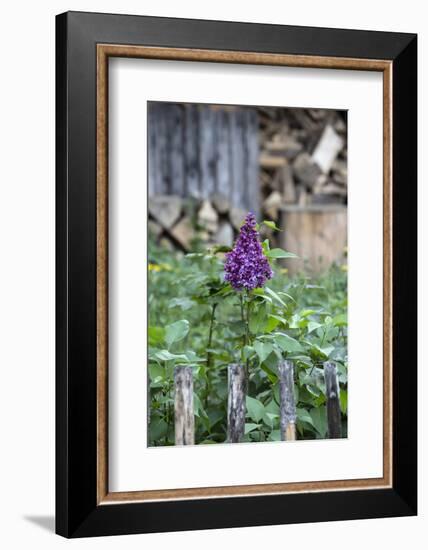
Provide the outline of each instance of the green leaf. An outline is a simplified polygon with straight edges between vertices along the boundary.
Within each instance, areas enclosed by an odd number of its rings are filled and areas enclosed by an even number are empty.
[[[287,293],[282,291],[278,291],[278,295],[284,296],[291,300],[292,302],[296,303],[296,301],[291,295]]]
[[[265,411],[268,413],[275,414],[273,415],[279,416],[280,412],[279,405],[272,399],[265,407]]]
[[[247,414],[250,418],[256,422],[258,422],[262,419],[265,412],[264,406],[259,400],[249,396],[246,397],[246,402]]]
[[[277,227],[274,221],[266,220],[265,219],[262,223],[266,226],[273,230],[278,231],[282,231],[281,229]]]
[[[348,323],[347,318],[347,313],[343,313],[338,315],[333,318],[333,324],[336,326],[347,326]]]
[[[284,307],[286,307],[286,305],[284,302],[277,293],[268,287],[266,287],[266,292],[271,296],[279,303]]]
[[[169,347],[173,343],[182,340],[188,334],[189,330],[189,321],[183,319],[171,324],[166,326],[165,331],[165,341]]]
[[[257,297],[260,298],[266,302],[271,303],[272,303],[272,299],[268,296],[265,294],[264,289],[260,288],[257,288],[251,291],[252,295]]]
[[[259,424],[251,423],[246,423],[245,426],[245,434],[247,434],[259,428],[260,426]]]
[[[175,354],[171,353],[167,350],[161,350],[157,352],[156,352],[153,357],[158,360],[162,361],[177,360],[188,362],[188,359],[186,355],[182,354]]]
[[[326,346],[322,348],[316,344],[315,344],[311,342],[307,342],[310,346],[310,352],[313,357],[319,359],[324,359],[328,358],[330,354],[334,351],[334,346]]]
[[[151,420],[149,428],[150,438],[154,443],[158,443],[160,439],[164,438],[166,436],[168,427],[166,422],[161,418],[156,418],[158,419]]]
[[[217,245],[212,248],[212,252],[213,254],[222,253],[226,253],[231,251],[233,249],[229,246],[223,245]]]
[[[195,304],[192,300],[186,297],[182,297],[184,298],[174,298],[170,300],[169,307],[171,308],[178,307],[184,311],[187,310],[191,309]]]
[[[310,415],[312,419],[312,422],[319,435],[323,438],[326,436],[327,430],[326,408],[327,407],[323,406],[318,408],[314,408],[310,411]]]
[[[270,442],[271,441],[281,441],[281,432],[278,428],[278,430],[272,430],[268,438]]]
[[[304,350],[301,345],[298,341],[284,333],[275,333],[274,336],[276,344],[285,352],[291,353],[296,352],[300,352]]]
[[[315,321],[309,321],[308,325],[307,326],[307,330],[308,334],[321,327],[322,325],[319,323]]]
[[[265,239],[262,244],[262,248],[264,253],[266,254],[266,252],[270,250],[270,244],[268,239]]]
[[[347,390],[341,389],[340,392],[340,406],[342,413],[347,414],[347,405],[348,397]]]
[[[271,428],[273,428],[275,421],[275,420],[279,418],[279,414],[277,414],[266,412],[263,417],[263,420],[265,424]]]
[[[259,358],[261,364],[268,357],[273,350],[273,345],[269,343],[262,342],[258,340],[254,342],[253,346]]]
[[[260,304],[256,312],[250,315],[249,326],[250,330],[254,335],[262,331],[266,323],[267,317],[266,307],[265,304]]]
[[[195,392],[193,396],[194,400],[194,412],[195,416],[200,417],[208,418],[208,416],[200,400],[200,399],[196,393]]]
[[[150,363],[148,367],[149,375],[150,380],[153,382],[159,382],[160,380],[164,380],[165,376],[165,369],[160,365],[156,363]]]
[[[149,326],[148,329],[148,337],[149,345],[151,346],[155,346],[158,344],[162,343],[164,339],[165,331],[162,327],[153,326]]]
[[[297,417],[300,421],[308,423],[312,425],[314,425],[313,420],[311,416],[307,410],[302,408],[296,408],[296,411]]]
[[[277,320],[279,324],[280,323],[281,323],[285,325],[287,324],[287,320],[283,317],[278,315],[272,314],[270,314],[269,317]]]
[[[269,315],[268,318],[268,320],[264,328],[264,330],[266,333],[270,333],[271,332],[277,327],[280,322],[280,318],[279,320],[278,317],[273,315]]]
[[[247,345],[242,348],[242,352],[243,360],[245,361],[250,358],[253,354],[255,350],[254,351],[254,347]]]
[[[265,255],[270,259],[276,259],[295,258],[299,258],[296,254],[286,251],[280,248],[275,248],[265,252]]]
[[[196,353],[192,350],[187,350],[185,354],[186,357],[189,363],[193,363],[204,362],[206,361],[206,358],[204,358],[198,357]]]

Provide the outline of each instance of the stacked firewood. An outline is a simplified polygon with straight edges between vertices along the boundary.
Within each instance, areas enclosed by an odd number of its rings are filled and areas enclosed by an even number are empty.
[[[203,243],[204,247],[217,244],[231,247],[247,212],[241,208],[233,207],[227,197],[218,193],[214,193],[208,199],[183,198],[173,195],[155,195],[150,197],[148,206],[149,216],[148,228],[150,236],[156,240],[161,246],[171,249],[177,248],[187,251],[197,248],[199,244]]]
[[[346,204],[347,198],[347,134],[346,113],[333,110],[318,109],[276,108],[263,107],[258,109],[259,113],[260,139],[260,177],[263,209],[265,216],[277,221],[279,207],[285,204],[305,206],[312,204]]]
[[[258,107],[259,163],[258,169],[260,185],[258,202],[262,206],[261,219],[272,220],[281,225],[280,213],[282,206],[293,205],[304,208],[313,205],[347,204],[347,132],[346,113],[332,110]],[[221,192],[217,190],[200,198],[173,194],[164,195],[154,194],[149,197],[149,233],[159,244],[172,250],[192,250],[199,244],[207,245],[216,244],[231,246],[247,211],[241,203],[237,206],[230,192]],[[272,238],[276,246],[278,235],[263,225],[262,236]],[[257,158],[253,169],[257,170]]]

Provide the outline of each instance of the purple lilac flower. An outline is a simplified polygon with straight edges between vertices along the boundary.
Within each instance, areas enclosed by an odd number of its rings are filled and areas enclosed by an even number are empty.
[[[231,284],[234,289],[239,291],[244,289],[249,290],[255,289],[263,286],[267,280],[273,278],[273,272],[266,257],[263,252],[256,226],[256,220],[254,214],[250,212],[246,216],[244,225],[241,227],[239,236],[232,251],[226,254],[225,269],[225,280]]]

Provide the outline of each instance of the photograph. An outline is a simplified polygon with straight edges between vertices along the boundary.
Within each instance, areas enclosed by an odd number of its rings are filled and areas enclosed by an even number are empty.
[[[347,438],[348,357],[347,187],[347,111],[304,107],[203,104],[148,101],[147,106],[148,256],[147,260],[148,340],[148,446],[201,445]]]

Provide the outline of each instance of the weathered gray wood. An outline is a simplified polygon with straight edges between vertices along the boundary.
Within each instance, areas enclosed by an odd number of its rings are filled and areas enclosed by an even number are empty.
[[[148,109],[148,177],[149,196],[158,195],[177,195],[181,197],[210,198],[215,192],[220,193],[228,199],[231,206],[251,210],[257,214],[260,202],[258,181],[259,167],[258,161],[259,145],[258,115],[255,109],[212,105],[178,104],[155,102],[149,102]]]
[[[230,134],[231,156],[231,198],[233,206],[241,207],[246,206],[244,200],[244,188],[247,184],[246,175],[244,172],[244,158],[243,135],[243,119],[242,112],[238,110],[230,111]]]
[[[185,143],[184,147],[185,155],[185,196],[196,198],[200,198],[200,180],[199,157],[199,148],[198,144],[199,138],[199,123],[198,106],[193,104],[187,104],[185,107],[184,130],[184,139]]]
[[[244,365],[239,364],[230,364],[228,367],[228,404],[227,427],[227,442],[232,443],[239,443],[244,435],[245,427],[246,399],[246,377]]]
[[[158,173],[157,166],[157,154],[156,115],[155,105],[149,101],[147,108],[147,119],[148,131],[147,136],[148,144],[147,142],[148,160],[148,192],[150,196],[156,193],[159,188],[159,184],[157,180]]]
[[[230,119],[229,112],[225,110],[218,111],[217,130],[217,177],[216,186],[217,192],[231,200],[231,158],[230,135]]]
[[[281,438],[283,440],[296,440],[296,411],[294,391],[294,369],[292,361],[283,361],[278,364],[280,391],[280,416]]]
[[[161,104],[155,107],[156,119],[156,163],[156,169],[158,172],[158,180],[159,190],[157,190],[157,194],[164,195],[170,194],[170,157],[168,149],[167,117],[165,108]]]
[[[194,418],[193,395],[193,374],[192,367],[186,366],[177,366],[174,371],[175,397],[174,414],[175,412],[175,445],[194,445]]]
[[[170,176],[171,184],[170,192],[175,195],[183,196],[184,192],[184,165],[183,120],[183,110],[182,106],[176,105],[170,105],[168,111],[169,111],[168,122],[168,130],[170,138]]]
[[[205,106],[200,108],[199,113],[199,133],[200,139],[199,143],[200,149],[200,165],[202,182],[201,193],[203,198],[208,198],[215,190],[217,157],[216,148],[216,142],[217,130],[216,126],[217,118],[211,106]]]
[[[330,362],[324,362],[324,372],[326,387],[327,409],[328,437],[331,438],[342,438],[340,402],[340,389],[337,374],[337,369],[335,364]]]
[[[258,124],[258,119],[256,111],[252,109],[245,109],[244,114],[243,143],[244,141],[244,170],[246,173],[246,180],[247,184],[244,188],[244,203],[258,218],[260,207],[259,164],[258,165],[259,147],[259,142],[258,135],[259,131]]]

